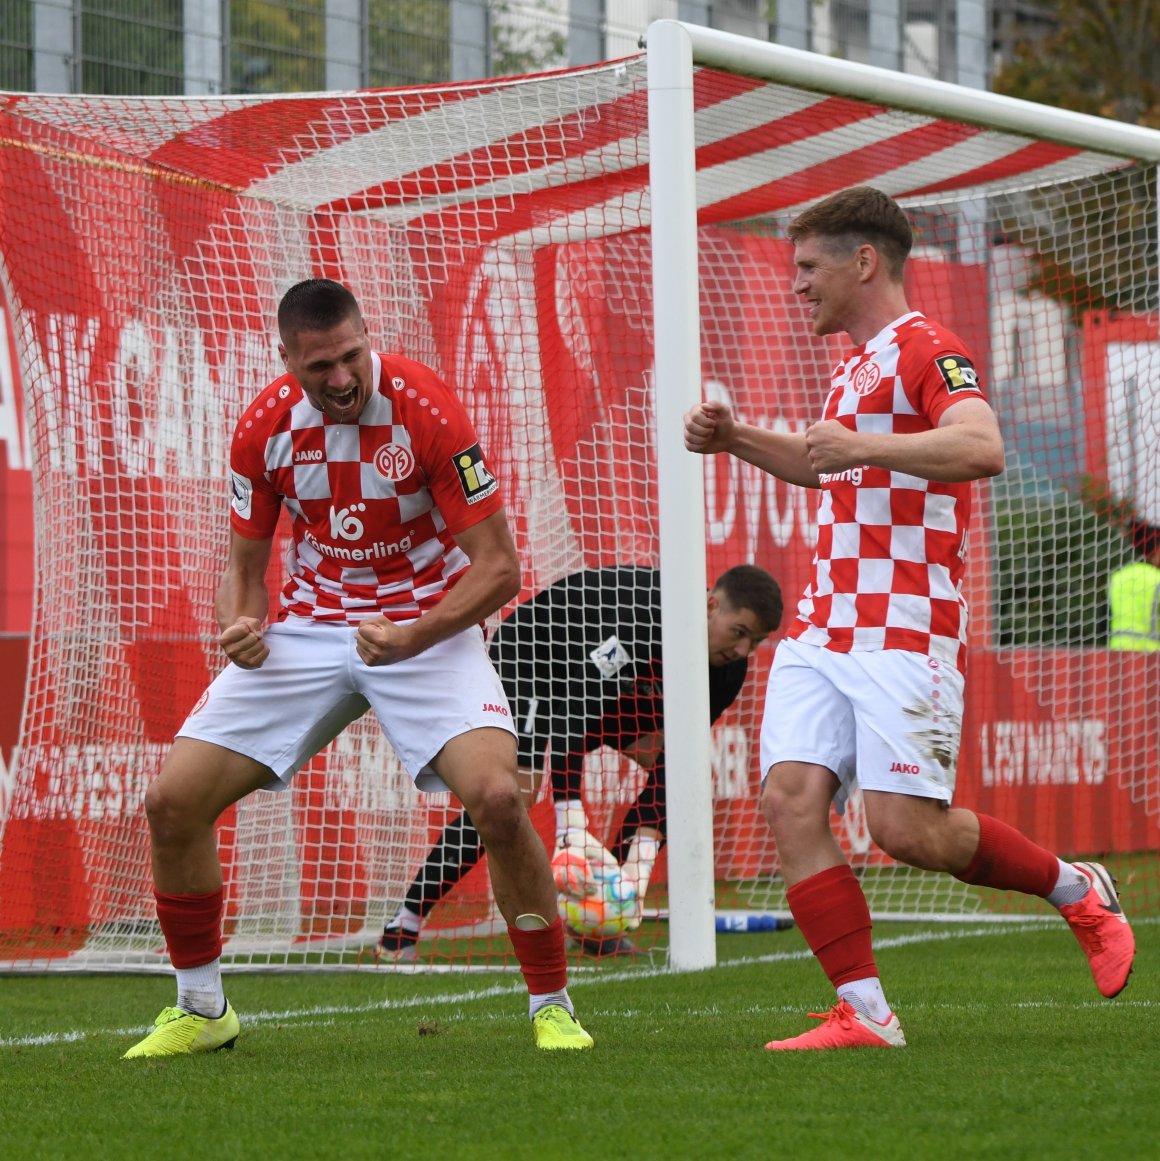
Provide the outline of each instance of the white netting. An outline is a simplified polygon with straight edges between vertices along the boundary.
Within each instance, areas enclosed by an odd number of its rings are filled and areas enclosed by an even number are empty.
[[[701,536],[701,520],[665,532],[656,521],[646,65],[638,58],[574,73],[440,89],[267,98],[125,100],[14,95],[0,106],[0,259],[29,405],[35,462],[38,598],[28,703],[0,854],[0,961],[5,966],[163,965],[151,901],[142,796],[176,728],[221,663],[209,614],[226,547],[225,447],[238,412],[278,370],[272,319],[281,292],[317,273],[344,279],[360,299],[375,343],[426,361],[461,392],[502,485],[525,567],[523,600],[577,569],[657,563],[659,535]],[[1142,899],[1155,908],[1157,671],[1151,658],[1104,651],[1103,577],[1127,552],[1097,485],[1160,524],[1151,396],[1132,387],[1156,359],[1152,181],[1140,167],[1078,149],[703,69],[696,80],[704,382],[751,421],[800,429],[817,417],[836,346],[810,339],[791,296],[785,222],[806,203],[843,185],[871,181],[903,199],[919,226],[910,300],[963,335],[988,373],[1011,450],[1012,471],[981,493],[971,578],[972,685],[960,798],[1008,817],[1061,853],[1114,852],[1138,871]],[[455,808],[447,797],[420,798],[369,721],[362,721],[300,774],[290,795],[253,797],[224,818],[219,835],[227,886],[227,963],[326,961],[372,941]],[[756,732],[770,650],[758,652],[746,689],[715,729],[715,829],[721,907],[783,908],[776,853],[756,810]],[[706,524],[710,574],[752,560],[779,577],[790,616],[810,564],[813,497],[731,461],[708,468]],[[891,869],[869,845],[856,804],[839,829],[879,914],[977,912],[998,906],[948,879]],[[509,954],[478,868],[429,917],[430,957],[485,964]],[[585,764],[590,819],[606,840],[642,782],[642,771],[606,747]],[[533,817],[551,842],[551,807],[541,798]],[[663,859],[648,903],[666,907]]]

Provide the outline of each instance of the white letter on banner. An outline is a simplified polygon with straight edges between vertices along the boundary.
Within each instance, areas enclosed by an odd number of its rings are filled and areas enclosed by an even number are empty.
[[[129,476],[143,476],[151,466],[140,436],[133,434],[134,421],[130,417],[130,398],[135,395],[138,402],[151,408],[153,403],[143,385],[151,381],[155,367],[152,343],[141,320],[130,320],[121,331],[116,363],[113,372],[113,389],[110,396],[114,442],[122,470]],[[137,427],[151,426],[138,421]]]
[[[0,297],[0,442],[7,446],[7,464],[10,470],[23,470],[28,464],[26,452],[26,439],[17,404],[19,388],[19,368],[15,353],[10,344],[8,320],[2,297]]]
[[[794,494],[806,491],[796,486],[785,483],[772,474],[766,474],[764,488],[768,527],[774,543],[777,547],[784,547],[789,544],[793,536],[795,509]],[[784,416],[778,416],[769,422],[769,430],[787,434],[791,432],[790,425]],[[786,504],[783,511],[777,503],[780,491],[786,491]]]

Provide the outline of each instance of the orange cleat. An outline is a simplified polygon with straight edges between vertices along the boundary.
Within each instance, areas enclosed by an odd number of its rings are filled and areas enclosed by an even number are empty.
[[[1060,911],[1083,949],[1097,987],[1103,996],[1110,998],[1119,994],[1126,985],[1133,966],[1135,943],[1133,933],[1119,902],[1114,879],[1102,864],[1080,862],[1074,864],[1092,883],[1091,889],[1079,902],[1062,906]]]
[[[861,1014],[846,1001],[840,1001],[826,1013],[810,1013],[811,1017],[822,1020],[820,1025],[793,1038],[767,1043],[764,1048],[769,1051],[803,1050],[845,1048],[878,1048],[905,1047],[906,1041],[896,1015],[892,1013],[886,1024],[880,1024]]]

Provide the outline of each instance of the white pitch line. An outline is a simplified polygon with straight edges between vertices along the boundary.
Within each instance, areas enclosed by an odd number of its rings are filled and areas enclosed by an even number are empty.
[[[515,982],[440,994],[384,999],[353,1005],[321,1005],[276,1011],[244,1012],[243,1026],[270,1022],[301,1021],[305,1023],[328,1021],[336,1017],[428,1007],[453,1006],[510,995],[526,995],[523,982]],[[1019,934],[1046,930],[1041,922],[1016,925],[987,925],[970,928],[923,932],[874,940],[876,951],[916,945],[984,937]],[[151,1026],[134,1026],[126,1028],[79,1030],[23,1036],[0,1037],[0,1048],[20,1048],[58,1045],[103,1036],[125,1038],[147,1032]],[[667,967],[639,968],[569,976],[569,990],[613,983],[651,979],[672,974]],[[718,963],[715,970],[810,959],[813,953],[807,949],[726,959]],[[1052,1001],[1027,1001],[1015,1005],[1019,1007],[1056,1007]],[[1129,1002],[1129,1006],[1147,1008],[1160,1006],[1149,1001]],[[800,1010],[800,1005],[785,1010]]]

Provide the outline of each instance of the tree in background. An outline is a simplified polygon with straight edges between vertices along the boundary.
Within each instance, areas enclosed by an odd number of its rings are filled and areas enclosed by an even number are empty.
[[[525,0],[517,6],[505,0],[492,0],[492,76],[519,75],[567,65],[567,38],[564,32],[543,18],[548,6],[541,0]]]
[[[321,0],[305,0],[294,7],[272,0],[234,0],[229,7],[229,91],[238,93],[318,91],[325,87],[324,16]]]
[[[80,9],[80,39],[83,50],[81,80],[84,91],[92,93],[123,93],[157,95],[181,91],[175,79],[182,74],[182,0],[95,0]],[[22,5],[5,5],[3,28],[8,35],[10,18],[7,9]]]
[[[1016,37],[1012,57],[995,72],[992,88],[997,92],[1072,110],[1160,128],[1160,5],[1154,0],[1060,0],[1055,4],[1042,6],[1044,17],[1055,21],[1053,32]]]

